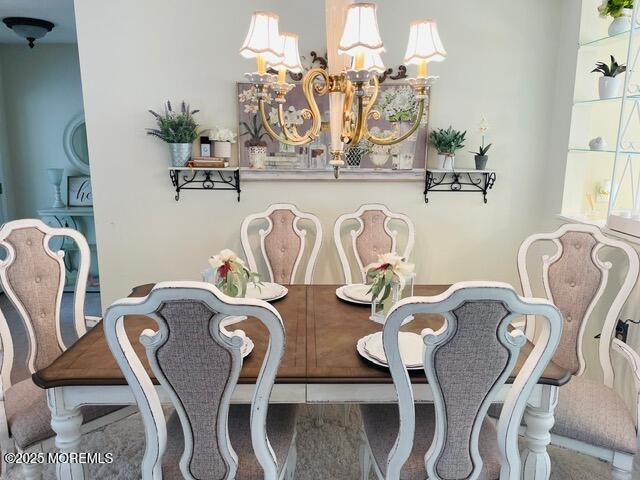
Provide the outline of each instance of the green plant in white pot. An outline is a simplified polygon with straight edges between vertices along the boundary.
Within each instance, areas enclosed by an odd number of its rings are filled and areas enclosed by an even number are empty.
[[[601,73],[602,75],[599,80],[599,95],[601,99],[607,99],[619,96],[620,88],[620,80],[617,76],[625,72],[627,66],[618,64],[612,54],[610,57],[611,61],[609,65],[603,62],[596,62],[596,68],[590,73]]]
[[[613,20],[609,27],[608,32],[610,36],[617,35],[628,31],[631,29],[633,8],[633,0],[603,0],[602,4],[598,7],[598,11],[603,18],[612,17]]]
[[[464,147],[465,138],[467,132],[457,131],[450,126],[446,129],[442,129],[442,128],[432,131],[429,136],[429,142],[438,152],[438,159],[437,168],[441,169],[452,170],[454,169],[455,157],[455,152]]]
[[[155,117],[157,124],[157,128],[150,128],[146,130],[148,134],[158,138],[169,144],[170,148],[171,158],[173,166],[180,167],[184,166],[191,157],[192,149],[192,144],[199,135],[198,130],[198,125],[192,116],[200,111],[198,110],[190,110],[189,106],[183,101],[179,112],[173,111],[170,101],[167,101],[162,115],[151,110],[148,111]]]

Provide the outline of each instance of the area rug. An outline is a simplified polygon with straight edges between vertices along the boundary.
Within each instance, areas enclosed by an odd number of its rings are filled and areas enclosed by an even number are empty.
[[[322,416],[317,406],[302,406],[300,412],[297,441],[298,459],[295,478],[302,480],[356,480],[360,478],[359,465],[359,430],[360,420],[357,407],[350,408],[348,417],[343,406],[330,406],[322,409]],[[114,463],[107,465],[90,465],[89,470],[89,479],[113,480],[132,480],[140,478],[140,464],[144,448],[144,435],[140,416],[137,414],[85,436],[83,440],[83,451],[94,452],[111,452],[114,456]],[[611,476],[608,463],[555,447],[550,447],[549,451],[552,464],[552,480],[609,480]],[[7,473],[6,480],[18,480],[22,478],[19,468],[12,468]],[[46,466],[44,480],[54,480],[55,476],[53,466]],[[634,480],[640,480],[640,475],[635,475]]]

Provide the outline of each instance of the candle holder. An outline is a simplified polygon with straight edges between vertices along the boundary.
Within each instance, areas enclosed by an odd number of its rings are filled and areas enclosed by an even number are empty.
[[[55,198],[52,208],[65,208],[66,206],[62,199],[61,190],[60,186],[63,178],[64,169],[58,168],[48,168],[47,171],[49,183],[54,186]]]

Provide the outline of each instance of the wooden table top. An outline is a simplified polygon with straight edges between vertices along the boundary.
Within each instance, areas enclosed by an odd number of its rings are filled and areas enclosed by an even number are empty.
[[[273,303],[282,316],[286,334],[285,352],[275,383],[393,383],[389,371],[364,360],[356,351],[356,342],[363,336],[382,330],[382,325],[369,321],[370,307],[343,302],[335,296],[336,285],[291,285],[287,296]],[[127,384],[124,377],[108,347],[101,322],[73,345],[48,367],[33,374],[33,380],[39,387],[117,385]],[[244,361],[239,383],[255,383],[268,343],[267,329],[256,318],[250,318],[233,326],[243,330],[254,341],[255,349]],[[125,318],[125,328],[135,350],[143,362],[153,381],[157,383],[149,367],[144,349],[138,340],[141,332],[148,328],[157,329],[154,320],[143,316],[130,316]],[[417,315],[416,319],[401,329],[418,333],[425,328],[438,329],[443,323],[442,317],[435,315]],[[539,383],[561,385],[569,381],[570,373],[552,362],[545,370]],[[446,290],[448,286],[425,285],[415,287],[415,295],[436,295]],[[515,376],[532,348],[528,343],[522,350],[513,374]],[[145,296],[151,288],[151,284],[135,288],[131,296]],[[414,383],[426,383],[423,371],[411,372]]]

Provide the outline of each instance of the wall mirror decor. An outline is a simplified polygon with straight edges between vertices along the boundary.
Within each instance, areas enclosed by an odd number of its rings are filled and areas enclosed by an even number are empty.
[[[72,118],[65,129],[63,139],[64,150],[71,164],[82,173],[88,175],[90,172],[89,158],[84,113],[80,113]]]

